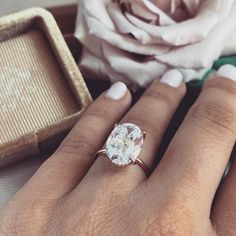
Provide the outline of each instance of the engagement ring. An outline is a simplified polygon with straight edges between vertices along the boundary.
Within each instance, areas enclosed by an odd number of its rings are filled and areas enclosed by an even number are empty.
[[[136,125],[131,123],[125,123],[116,125],[107,140],[104,149],[100,150],[97,154],[97,156],[106,155],[111,161],[114,164],[121,167],[124,166],[128,166],[134,164],[138,164],[149,177],[151,171],[149,167],[140,159],[138,157],[141,152],[142,146],[144,142],[146,134]]]

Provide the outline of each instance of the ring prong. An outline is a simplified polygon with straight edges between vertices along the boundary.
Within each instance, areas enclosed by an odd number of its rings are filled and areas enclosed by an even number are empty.
[[[139,154],[142,150],[142,146],[146,137],[146,132],[142,131],[138,126],[132,123],[126,123],[122,124],[118,123],[119,124],[114,124],[114,127],[120,127],[113,130],[107,140],[105,145],[102,149],[97,152],[96,158],[101,155],[104,155],[111,160],[112,164],[122,167],[125,166],[133,165],[137,164],[145,173],[148,177],[151,173],[151,170],[147,164],[139,158]],[[122,152],[119,152],[120,148],[122,148]],[[123,150],[124,147],[124,152]]]
[[[101,155],[105,155],[106,153],[106,149],[103,149],[99,150],[96,154],[96,158],[97,158]]]
[[[114,126],[115,129],[118,125],[118,124],[117,122]]]
[[[145,140],[146,137],[146,132],[143,132],[143,136]]]

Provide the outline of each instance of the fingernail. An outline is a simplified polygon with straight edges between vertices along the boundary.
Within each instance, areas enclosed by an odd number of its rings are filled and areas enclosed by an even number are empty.
[[[118,100],[122,98],[126,94],[127,90],[127,86],[122,82],[116,82],[116,84],[115,82],[107,92],[106,95],[106,97],[110,98],[114,100]]]
[[[228,65],[230,64],[221,66],[217,73],[218,76],[223,77],[230,79],[234,81],[236,81],[236,67],[235,67],[232,65]]]
[[[168,85],[175,88],[179,87],[182,81],[183,81],[183,77],[182,73],[178,70],[177,69],[174,69],[170,70],[163,75],[160,81],[160,82]]]

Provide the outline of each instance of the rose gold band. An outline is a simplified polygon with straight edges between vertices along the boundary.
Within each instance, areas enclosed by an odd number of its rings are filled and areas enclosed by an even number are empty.
[[[139,165],[139,167],[143,170],[146,175],[146,176],[150,176],[151,172],[151,170],[141,159],[137,158],[135,162],[132,163],[135,164]],[[106,155],[106,149],[102,149],[98,151],[96,155],[96,159],[97,158],[101,155]]]
[[[150,176],[151,174],[151,170],[141,159],[137,158],[136,162],[133,163],[139,165],[140,168],[144,171],[147,176]]]
[[[103,149],[99,150],[96,154],[96,158],[97,158],[101,155],[106,155],[106,149]]]

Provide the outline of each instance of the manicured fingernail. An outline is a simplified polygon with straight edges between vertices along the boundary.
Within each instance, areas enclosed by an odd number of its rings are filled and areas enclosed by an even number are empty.
[[[235,67],[232,65],[228,65],[230,64],[221,66],[217,73],[218,76],[223,77],[230,79],[234,81],[236,81],[236,67]]]
[[[162,77],[160,81],[160,82],[168,85],[175,88],[179,87],[182,81],[183,81],[183,77],[182,73],[178,70],[177,69],[174,69],[167,71]]]
[[[118,82],[114,83],[108,91],[107,90],[106,97],[110,98],[114,100],[118,100],[125,96],[125,95],[127,91],[127,86],[122,82]]]

